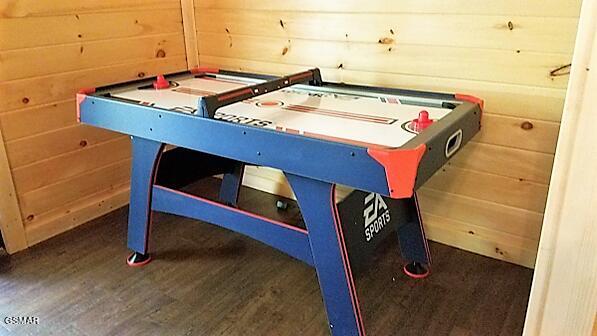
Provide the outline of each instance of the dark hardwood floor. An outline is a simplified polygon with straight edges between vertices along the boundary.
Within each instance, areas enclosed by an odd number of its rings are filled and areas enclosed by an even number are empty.
[[[144,268],[132,268],[125,265],[127,208],[123,208],[15,255],[0,254],[0,335],[323,335],[327,335],[328,329],[315,272],[308,266],[268,247],[238,234],[204,223],[164,214],[154,215],[151,245],[155,260]],[[414,280],[404,276],[396,240],[392,239],[383,245],[367,272],[357,275],[357,285],[368,335],[521,335],[532,275],[531,270],[435,243],[430,244],[435,266],[431,276],[423,280]],[[248,188],[242,190],[240,206],[291,223],[300,221],[300,215],[294,202],[286,212],[278,212],[274,205],[277,197]],[[39,325],[17,325],[3,323],[8,316],[31,316],[39,318]],[[217,181],[208,180],[189,188],[215,196]]]

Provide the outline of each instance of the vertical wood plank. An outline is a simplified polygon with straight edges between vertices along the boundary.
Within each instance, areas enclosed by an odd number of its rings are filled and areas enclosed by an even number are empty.
[[[6,246],[7,252],[12,253],[25,249],[27,247],[27,243],[20,211],[10,167],[6,153],[5,144],[3,139],[1,125],[0,126],[0,229]]]
[[[524,332],[524,336],[581,335],[590,335],[597,308],[597,220],[594,213],[597,202],[597,149],[595,145],[597,137],[594,127],[597,122],[597,116],[595,112],[597,85],[597,0],[586,0],[583,4],[572,69],[570,85],[564,110],[547,204]]]
[[[194,0],[181,0],[182,21],[183,27],[187,61],[188,70],[199,66],[199,59],[197,39],[196,28],[194,5]]]
[[[128,183],[128,164],[122,163],[128,156],[127,141],[118,140],[114,134],[99,135],[99,130],[76,125],[74,95],[81,87],[97,87],[112,83],[181,71],[187,68],[187,52],[185,44],[181,0],[149,0],[137,1],[111,0],[78,2],[58,1],[46,2],[19,0],[10,2],[8,7],[0,5],[0,36],[12,35],[1,48],[0,81],[0,120],[4,137],[0,142],[3,152],[0,161],[5,166],[0,169],[0,192],[2,230],[5,237],[12,236],[4,232],[8,222],[20,225],[21,248],[30,246],[74,227],[126,203],[124,185]],[[184,11],[188,25],[194,26],[193,7]],[[5,208],[18,215],[9,222],[2,217],[7,217]],[[85,160],[86,156],[103,156],[103,161]],[[10,208],[4,205],[8,197],[16,198]],[[118,148],[112,151],[100,149],[113,145]],[[110,173],[115,161],[121,167]],[[8,157],[10,168],[3,162]],[[10,188],[4,187],[10,181]],[[54,166],[53,173],[47,174]]]
[[[558,73],[552,70],[570,63],[581,2],[562,4],[558,2],[487,2],[473,6],[461,0],[449,3],[412,1],[390,2],[385,0],[359,1],[315,1],[289,2],[265,0],[195,0],[198,45],[201,65],[262,73],[289,73],[305,66],[320,66],[326,80],[367,85],[398,87],[445,92],[465,92],[484,98],[486,102],[483,131],[475,140],[475,145],[484,149],[472,155],[459,154],[449,169],[464,168],[462,175],[475,181],[463,189],[444,173],[436,179],[441,185],[454,187],[437,193],[442,202],[442,210],[459,208],[451,196],[474,199],[481,193],[488,197],[474,208],[475,217],[462,210],[462,217],[452,219],[462,222],[461,228],[476,228],[466,231],[441,228],[435,237],[462,241],[461,247],[486,254],[502,244],[508,235],[520,233],[534,243],[538,241],[559,126],[570,69]],[[528,266],[534,263],[537,244],[526,244],[524,253],[498,250],[499,258],[508,255],[508,260]],[[283,193],[287,191],[261,170],[249,178],[261,190]],[[504,217],[505,210],[514,215],[526,214],[516,227]],[[477,231],[485,233],[484,240],[469,238],[468,231]],[[442,34],[448,34],[459,42],[442,40]],[[501,71],[513,78],[499,77]],[[542,28],[547,24],[553,32]],[[555,41],[566,41],[558,46]]]

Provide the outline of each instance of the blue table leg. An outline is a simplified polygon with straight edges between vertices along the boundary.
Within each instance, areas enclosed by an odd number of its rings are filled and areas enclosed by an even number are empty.
[[[239,192],[242,182],[245,164],[239,162],[235,164],[232,172],[224,174],[220,190],[219,198],[228,205],[233,206],[237,206]]]
[[[429,267],[431,260],[428,246],[421,217],[417,197],[415,193],[411,198],[405,199],[407,212],[406,216],[407,220],[399,225],[398,230],[398,235],[402,257],[411,262],[405,266],[403,270],[405,274],[413,278],[423,278],[429,275]]]
[[[131,185],[129,214],[128,227],[128,247],[134,252],[127,258],[127,263],[131,266],[141,266],[146,264],[151,260],[148,250],[149,231],[151,220],[151,208],[152,192],[160,156],[161,156],[163,148],[163,144],[155,141],[137,137],[132,137],[132,162]]]
[[[335,200],[335,184],[315,180],[287,173],[287,178],[297,198],[302,215],[307,227],[314,264],[316,269],[332,335],[339,336],[365,335],[356,290],[353,279]]]

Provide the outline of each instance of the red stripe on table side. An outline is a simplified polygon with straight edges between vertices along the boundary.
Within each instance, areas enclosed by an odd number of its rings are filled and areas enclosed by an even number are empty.
[[[419,163],[426,151],[426,145],[422,144],[417,147],[412,149],[408,149],[394,148],[396,149],[368,147],[367,151],[369,155],[385,168],[386,175],[390,197],[395,198],[404,198],[411,197],[414,192],[415,180],[417,175]]]
[[[248,88],[247,88],[236,91],[233,91],[229,93],[218,96],[218,101],[221,101],[233,98],[244,95],[245,94],[252,94],[252,90]]]
[[[159,163],[160,163],[165,145],[162,143],[158,149],[158,153],[153,165],[151,175],[152,173],[151,179],[152,183],[149,185],[148,198],[148,223],[145,235],[146,238],[145,243],[145,249],[144,254],[148,253],[149,249],[149,236],[151,231],[151,227],[153,220],[153,212],[151,206],[153,190],[153,186],[157,179],[157,172],[159,168]]]
[[[189,194],[176,190],[162,186],[154,185],[154,187],[167,191],[175,193],[179,195],[189,197],[209,204],[215,206],[226,209],[264,221],[269,222],[269,223],[302,233],[303,234],[308,234],[307,230],[297,227],[278,221],[259,215],[250,212],[235,208],[227,206],[223,204],[200,197],[195,195]]]
[[[330,194],[330,204],[333,215],[334,227],[336,232],[337,238],[342,256],[341,256],[345,271],[345,275],[351,298],[354,313],[358,320],[357,323],[360,335],[365,336],[365,332],[356,289],[353,278],[345,242],[342,229],[341,230],[340,223],[341,223],[338,212],[337,205],[335,201],[335,191],[336,185],[333,183]]]
[[[317,114],[341,118],[364,121],[382,124],[391,124],[397,121],[397,119],[384,118],[384,117],[369,116],[347,112],[317,108],[308,106],[300,105],[288,105],[281,108],[289,110],[296,112]]]

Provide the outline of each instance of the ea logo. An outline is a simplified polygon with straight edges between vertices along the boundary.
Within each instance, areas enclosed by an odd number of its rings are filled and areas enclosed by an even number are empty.
[[[256,103],[256,106],[261,107],[266,107],[264,108],[273,107],[279,107],[284,105],[285,104],[281,101],[275,100],[261,100]]]
[[[389,210],[386,203],[380,195],[375,193],[371,193],[365,197],[364,202],[365,207],[363,212],[365,232],[366,240],[368,241],[372,239],[374,235],[380,232],[391,219]]]

